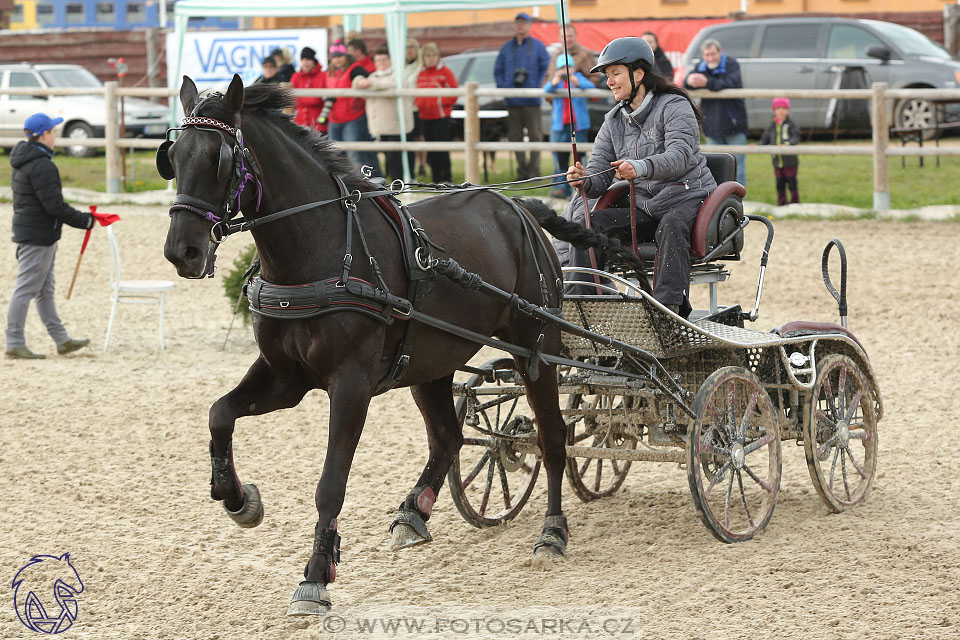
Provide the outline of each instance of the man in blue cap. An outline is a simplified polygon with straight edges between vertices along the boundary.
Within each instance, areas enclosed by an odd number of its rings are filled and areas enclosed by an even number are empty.
[[[550,60],[545,44],[529,35],[533,21],[527,13],[518,13],[514,22],[516,36],[503,45],[495,61],[494,72],[497,88],[542,88]],[[525,128],[530,142],[538,143],[543,141],[540,109],[541,97],[521,98],[507,97],[505,101],[508,112],[508,140],[523,142]],[[541,175],[539,151],[516,151],[517,167],[517,180],[523,180]]]
[[[6,357],[20,359],[43,359],[44,355],[33,352],[26,347],[24,328],[30,301],[35,300],[37,310],[50,335],[56,343],[58,352],[61,356],[89,345],[89,339],[71,339],[58,315],[55,304],[54,260],[63,223],[82,229],[92,228],[94,216],[76,209],[63,202],[59,172],[52,160],[56,138],[55,127],[63,122],[62,118],[52,118],[40,112],[29,117],[23,125],[28,140],[19,142],[11,152],[13,205],[13,241],[16,245],[18,270],[15,287],[9,303],[6,333]]]

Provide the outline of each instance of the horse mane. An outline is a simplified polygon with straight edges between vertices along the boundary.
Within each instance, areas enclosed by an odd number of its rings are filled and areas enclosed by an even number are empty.
[[[300,126],[294,123],[293,116],[284,111],[294,107],[295,103],[292,91],[277,84],[255,83],[244,88],[244,102],[240,112],[241,118],[241,129],[243,117],[263,118],[274,124],[288,137],[304,149],[323,167],[329,172],[340,175],[349,188],[366,189],[372,186],[358,171],[356,167],[343,152],[325,135],[315,130]],[[231,123],[233,116],[223,99],[214,97],[202,102],[198,114]]]

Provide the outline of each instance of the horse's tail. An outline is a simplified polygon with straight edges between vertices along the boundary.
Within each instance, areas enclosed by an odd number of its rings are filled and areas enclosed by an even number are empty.
[[[610,261],[615,262],[641,273],[645,270],[646,264],[625,247],[616,239],[586,228],[579,224],[568,220],[558,215],[542,201],[537,198],[516,199],[523,207],[533,215],[542,228],[558,239],[568,242],[577,249],[583,250],[593,247],[605,250]]]

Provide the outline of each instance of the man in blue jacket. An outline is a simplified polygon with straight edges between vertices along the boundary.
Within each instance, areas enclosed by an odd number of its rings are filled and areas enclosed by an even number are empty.
[[[515,20],[515,37],[503,45],[495,61],[494,74],[498,88],[533,88],[540,89],[543,85],[550,59],[544,44],[530,35],[532,20],[527,13],[519,13]],[[505,98],[508,112],[508,140],[523,142],[525,128],[530,142],[538,143],[543,141],[541,122],[541,97],[525,98]],[[517,180],[523,180],[540,175],[540,151],[517,151]]]
[[[95,221],[91,214],[77,210],[63,201],[59,172],[51,159],[56,138],[55,127],[63,122],[62,118],[53,119],[42,113],[29,116],[24,125],[27,140],[19,142],[11,152],[13,205],[13,241],[16,245],[18,270],[15,287],[9,303],[6,333],[6,358],[43,359],[44,355],[33,352],[26,346],[24,328],[30,301],[35,300],[37,311],[61,356],[89,345],[89,339],[71,339],[58,315],[55,302],[54,261],[63,223],[82,229],[90,229]]]
[[[708,145],[746,145],[748,129],[745,100],[741,99],[702,99],[701,106],[703,117],[703,129]],[[740,67],[736,59],[723,52],[720,44],[716,39],[708,38],[701,46],[702,59],[694,71],[687,75],[684,86],[693,89],[705,88],[711,91],[742,88],[742,83]],[[746,155],[737,154],[737,181],[746,186]]]

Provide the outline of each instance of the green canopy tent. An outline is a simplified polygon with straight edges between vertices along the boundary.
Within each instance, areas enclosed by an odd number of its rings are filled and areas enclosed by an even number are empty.
[[[344,15],[345,29],[359,29],[362,23],[362,16],[374,14],[385,16],[387,41],[394,68],[402,71],[405,64],[405,51],[407,36],[407,13],[459,10],[476,10],[553,5],[560,16],[560,5],[554,0],[359,0],[351,3],[329,0],[285,0],[276,4],[266,3],[262,0],[180,0],[174,5],[176,50],[167,54],[174,57],[170,64],[177,72],[169,76],[171,84],[179,81],[181,56],[185,33],[189,18],[208,16],[237,17],[294,17]],[[405,152],[403,158],[406,178],[410,177]],[[403,73],[396,73],[397,87],[401,87]],[[403,105],[398,97],[398,110],[402,121]],[[401,131],[401,141],[406,141],[405,135]]]

